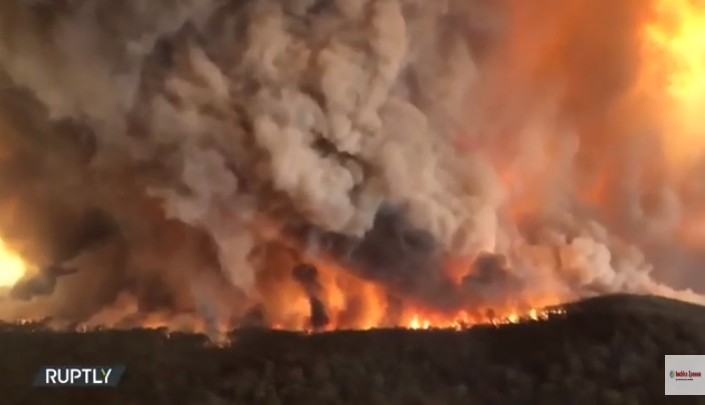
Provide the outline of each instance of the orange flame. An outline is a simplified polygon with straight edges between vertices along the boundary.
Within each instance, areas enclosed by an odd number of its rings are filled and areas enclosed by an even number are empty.
[[[458,314],[457,317],[435,320],[416,313],[411,317],[406,326],[409,329],[416,330],[439,329],[454,329],[459,330],[468,328],[477,325],[489,324],[498,325],[517,324],[522,322],[547,320],[550,316],[563,314],[566,312],[561,309],[548,308],[540,309],[532,308],[524,313],[516,312],[510,312],[503,316],[498,318],[484,319],[471,317],[464,313]]]
[[[649,76],[666,77],[656,81],[665,87],[662,96],[662,111],[665,111],[664,124],[664,143],[674,164],[682,165],[683,159],[690,161],[701,156],[705,147],[705,134],[701,122],[701,116],[705,103],[705,26],[705,2],[698,0],[657,0],[654,19],[644,27],[647,47],[644,68]],[[653,87],[654,79],[647,79]]]

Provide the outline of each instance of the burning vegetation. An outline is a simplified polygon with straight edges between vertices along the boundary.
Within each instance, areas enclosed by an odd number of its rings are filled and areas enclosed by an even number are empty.
[[[705,190],[702,186],[704,132],[698,116],[705,103],[702,37],[705,5],[689,0],[620,0],[608,7],[589,0],[546,0],[538,4],[509,0],[309,0],[279,1],[154,0],[33,2],[9,0],[0,2],[0,227],[1,320],[48,319],[51,324],[81,328],[151,326],[214,332],[245,326],[312,331],[393,327],[462,329],[477,324],[497,324],[544,318],[552,306],[586,297],[617,292],[660,295],[705,304],[699,266],[704,258],[702,224]]]
[[[128,403],[209,404],[241,403],[260,405],[328,403],[332,404],[434,404],[463,405],[470,403],[611,404],[663,404],[664,353],[697,354],[705,350],[704,332],[702,327],[703,307],[657,297],[601,296],[567,306],[565,316],[553,316],[543,322],[523,322],[502,327],[480,326],[460,331],[444,330],[414,331],[395,329],[308,334],[287,331],[239,330],[232,332],[236,344],[212,345],[201,335],[174,332],[167,334],[145,329],[122,330],[106,329],[89,333],[39,333],[37,325],[12,326],[1,325],[4,353],[0,360],[0,370],[5,377],[0,382],[7,404],[38,403],[69,404],[87,401],[118,405]],[[29,385],[38,368],[47,364],[124,364],[127,371],[118,389],[37,389]],[[684,400],[677,403],[698,403]]]

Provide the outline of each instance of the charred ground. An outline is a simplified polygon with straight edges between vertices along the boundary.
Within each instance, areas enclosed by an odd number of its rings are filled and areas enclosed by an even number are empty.
[[[233,335],[234,343],[224,348],[211,345],[203,335],[171,334],[149,330],[77,332],[51,332],[36,326],[4,326],[0,338],[0,382],[5,404],[75,404],[80,403],[123,404],[288,404],[531,404],[668,404],[670,400],[663,395],[664,354],[695,354],[705,352],[705,308],[655,297],[619,295],[593,299],[566,306],[566,313],[544,321],[502,326],[477,327],[462,332],[438,330],[424,331],[394,330],[348,331],[309,335],[275,331],[241,331]],[[67,365],[124,364],[128,368],[119,389],[40,389],[29,386],[34,373],[42,365]],[[695,399],[680,398],[680,403],[697,403]]]

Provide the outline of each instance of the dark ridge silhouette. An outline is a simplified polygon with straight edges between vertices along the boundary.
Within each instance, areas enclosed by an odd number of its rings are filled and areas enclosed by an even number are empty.
[[[541,321],[529,321],[512,325],[474,327],[463,331],[386,329],[363,331],[339,331],[310,334],[245,328],[233,333],[229,345],[211,345],[205,336],[156,330],[98,330],[86,333],[49,331],[40,324],[1,325],[0,387],[5,393],[3,404],[72,404],[87,401],[110,405],[131,403],[208,404],[378,404],[382,405],[435,404],[459,405],[476,404],[700,404],[693,396],[670,402],[663,392],[664,354],[697,354],[705,351],[705,307],[655,297],[618,295],[594,298],[562,306],[566,313]],[[118,390],[88,390],[84,389],[40,390],[30,387],[36,369],[47,364],[123,364],[128,368]]]

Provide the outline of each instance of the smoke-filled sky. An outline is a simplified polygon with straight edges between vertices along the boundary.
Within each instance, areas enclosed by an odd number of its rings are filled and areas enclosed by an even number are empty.
[[[7,0],[0,2],[0,145],[0,227],[4,241],[34,268],[0,306],[4,318],[51,316],[77,322],[116,324],[167,312],[174,318],[190,314],[210,321],[261,313],[269,324],[296,328],[317,318],[342,327],[366,327],[399,322],[407,309],[445,314],[501,308],[528,308],[606,292],[653,293],[701,302],[705,281],[698,268],[705,258],[700,224],[705,224],[705,194],[699,109],[705,105],[704,50],[696,39],[705,34],[705,5],[689,0],[535,0],[238,0],[68,0],[48,2]],[[39,288],[30,280],[39,271],[44,279]]]

